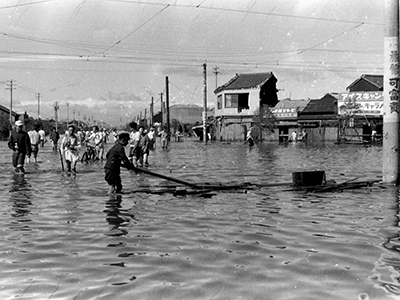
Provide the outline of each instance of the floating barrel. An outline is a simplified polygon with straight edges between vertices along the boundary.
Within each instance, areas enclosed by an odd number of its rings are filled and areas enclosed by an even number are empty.
[[[325,171],[305,171],[301,172],[293,172],[292,175],[293,185],[296,186],[311,186],[322,185],[326,183],[326,180]]]

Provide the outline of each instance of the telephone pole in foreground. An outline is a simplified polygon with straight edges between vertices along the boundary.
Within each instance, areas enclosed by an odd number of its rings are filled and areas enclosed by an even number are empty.
[[[384,39],[384,93],[383,120],[383,167],[382,174],[383,182],[399,185],[399,157],[400,153],[399,140],[399,115],[400,111],[399,98],[399,14],[399,0],[385,0],[385,16]]]

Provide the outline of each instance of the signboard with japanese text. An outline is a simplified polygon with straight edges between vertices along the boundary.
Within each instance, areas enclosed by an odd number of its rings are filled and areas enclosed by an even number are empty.
[[[384,105],[383,92],[381,91],[377,91],[375,92],[354,92],[340,93],[338,99],[338,114],[343,115],[350,111],[348,110],[354,109],[354,115],[364,115],[383,116],[383,103]]]
[[[276,117],[283,118],[297,118],[298,115],[297,108],[276,108],[278,109],[273,109],[272,112]]]

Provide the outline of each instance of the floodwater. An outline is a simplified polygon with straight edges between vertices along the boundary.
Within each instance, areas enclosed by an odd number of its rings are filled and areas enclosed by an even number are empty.
[[[235,183],[252,182],[266,185],[256,189],[219,191],[209,198],[198,195],[175,196],[171,193],[157,194],[138,192],[142,187],[155,191],[167,181],[158,178],[121,171],[125,194],[120,197],[106,196],[108,186],[104,180],[103,163],[79,164],[76,176],[62,172],[58,153],[52,153],[48,143],[40,150],[38,163],[27,164],[25,176],[12,174],[11,150],[7,149],[6,142],[0,142],[0,276],[0,299],[118,299],[230,299],[272,299],[276,300],[305,299],[400,299],[399,194],[397,188],[376,184],[372,187],[331,193],[308,193],[292,190],[284,185],[268,186],[277,183],[290,183],[293,171],[324,170],[328,179],[340,183],[357,177],[361,180],[376,180],[381,178],[382,147],[376,146],[322,144],[318,145],[264,143],[251,148],[242,143],[203,143],[188,140],[172,144],[169,150],[158,149],[151,153],[149,170],[193,183]]]

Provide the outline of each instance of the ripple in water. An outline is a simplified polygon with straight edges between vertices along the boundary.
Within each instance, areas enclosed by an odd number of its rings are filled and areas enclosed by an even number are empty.
[[[281,186],[265,186],[255,190],[218,192],[209,199],[197,195],[175,196],[168,194],[128,193],[141,188],[156,189],[169,184],[164,180],[122,171],[125,195],[108,198],[102,163],[79,164],[76,177],[60,172],[60,159],[47,145],[39,152],[39,163],[27,165],[27,176],[13,175],[10,160],[11,154],[3,141],[0,145],[1,259],[0,299],[247,299],[392,299],[400,295],[399,277],[398,190],[392,187],[365,189],[319,194],[290,191]],[[303,170],[325,170],[328,178],[341,182],[355,178],[376,180],[380,178],[382,149],[378,147],[324,144],[320,145],[265,143],[250,149],[242,143],[221,144],[213,143],[207,145],[191,141],[172,143],[171,148],[165,151],[160,148],[150,154],[151,171],[196,183],[236,183],[251,182],[267,185],[273,183],[290,183],[292,172]]]

